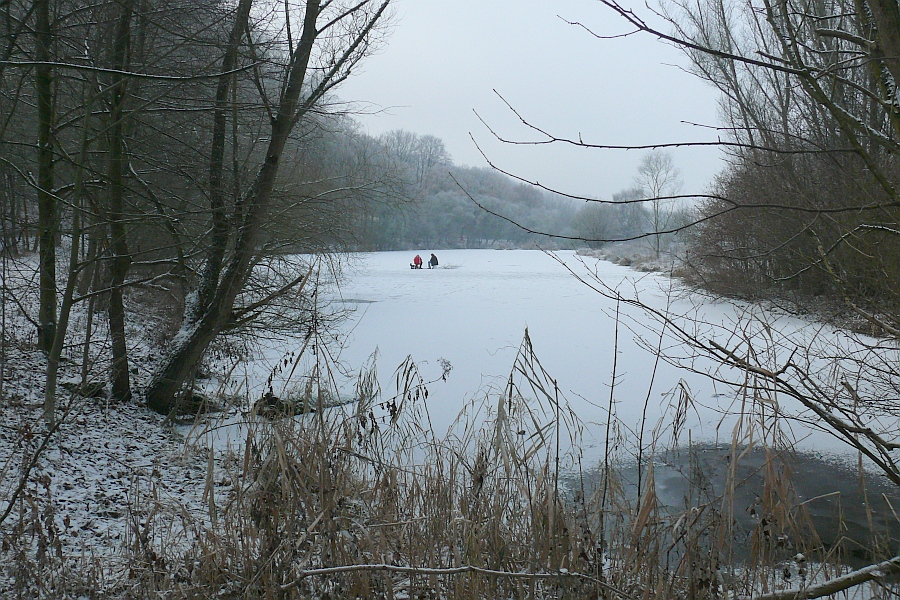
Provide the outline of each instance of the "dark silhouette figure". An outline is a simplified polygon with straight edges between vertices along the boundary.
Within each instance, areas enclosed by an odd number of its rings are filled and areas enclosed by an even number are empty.
[[[435,254],[433,252],[428,263],[429,265],[429,270],[438,266],[438,260]]]

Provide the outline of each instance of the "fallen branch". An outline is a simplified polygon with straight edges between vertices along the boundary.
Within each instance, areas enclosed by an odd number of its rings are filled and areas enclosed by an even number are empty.
[[[800,589],[785,590],[764,594],[739,597],[739,600],[809,600],[826,596],[843,591],[869,581],[882,579],[890,575],[900,573],[900,555],[888,560],[860,569],[820,584]]]
[[[556,572],[546,572],[540,573],[493,570],[470,565],[446,568],[437,568],[415,567],[386,564],[356,564],[305,570],[293,581],[281,586],[281,590],[285,591],[297,586],[305,578],[315,576],[324,576],[342,573],[365,571],[385,571],[413,575],[456,575],[468,573],[475,573],[492,576],[520,579],[558,579],[566,577],[578,578],[590,581],[627,600],[634,598],[598,579],[583,574],[562,569]]]

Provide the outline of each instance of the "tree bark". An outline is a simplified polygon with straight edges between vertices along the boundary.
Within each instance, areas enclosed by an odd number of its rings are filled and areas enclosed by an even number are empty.
[[[48,354],[51,350],[56,331],[57,308],[56,271],[56,243],[58,226],[57,203],[54,195],[53,150],[51,138],[53,113],[52,91],[53,73],[50,66],[53,35],[51,30],[49,0],[34,0],[36,45],[35,58],[39,63],[35,69],[38,123],[38,168],[39,254],[39,286],[40,290],[38,343],[41,350]]]
[[[235,300],[244,287],[253,267],[257,255],[261,227],[268,214],[269,205],[284,148],[294,126],[324,93],[340,68],[348,62],[386,10],[390,0],[384,0],[376,11],[370,16],[340,58],[336,60],[330,70],[305,100],[301,102],[309,61],[317,38],[321,32],[316,28],[322,0],[311,0],[306,4],[301,36],[294,53],[276,115],[272,122],[270,139],[265,158],[253,182],[236,207],[235,214],[240,216],[240,225],[234,233],[234,248],[206,308],[199,319],[192,323],[186,320],[181,332],[176,338],[170,355],[151,381],[145,394],[150,409],[168,415],[178,408],[177,395],[196,369],[208,346],[230,321]],[[351,14],[364,4],[345,14]]]
[[[109,145],[108,200],[109,228],[111,239],[112,258],[110,272],[110,288],[108,312],[109,327],[112,344],[112,363],[110,375],[113,399],[126,402],[131,396],[125,328],[125,311],[123,301],[123,285],[129,269],[131,260],[128,248],[124,220],[124,177],[127,170],[127,158],[124,140],[125,131],[124,106],[127,96],[127,79],[123,76],[117,76],[113,85],[111,107],[112,128]],[[133,0],[124,0],[121,6],[121,13],[115,35],[113,57],[113,68],[120,71],[128,70],[131,34],[130,28],[134,4]]]
[[[893,77],[895,84],[900,85],[900,8],[896,0],[867,0],[876,28],[876,38],[879,49],[884,56],[883,63]],[[897,102],[896,97],[890,101]]]
[[[234,23],[222,63],[221,71],[225,74],[220,77],[216,93],[210,163],[209,197],[212,225],[212,235],[206,261],[201,276],[196,304],[189,308],[193,314],[186,314],[186,321],[192,322],[199,318],[209,306],[219,280],[228,242],[228,220],[225,208],[223,181],[224,159],[225,153],[226,113],[228,106],[229,88],[234,76],[228,74],[235,68],[243,33],[247,27],[252,0],[241,0],[237,9]]]
[[[59,313],[59,318],[57,332],[48,356],[45,382],[44,417],[47,426],[52,429],[56,423],[56,394],[59,365],[74,298],[79,269],[79,256],[82,233],[82,215],[84,195],[84,173],[86,168],[89,145],[88,128],[84,127],[82,145],[74,181],[71,241],[67,278]],[[88,100],[85,104],[85,122],[87,123],[91,113],[92,103]]]

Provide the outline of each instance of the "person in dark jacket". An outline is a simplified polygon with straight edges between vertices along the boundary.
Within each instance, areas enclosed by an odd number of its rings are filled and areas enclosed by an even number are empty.
[[[438,266],[438,260],[435,254],[433,253],[432,252],[428,265],[429,263],[429,270]]]

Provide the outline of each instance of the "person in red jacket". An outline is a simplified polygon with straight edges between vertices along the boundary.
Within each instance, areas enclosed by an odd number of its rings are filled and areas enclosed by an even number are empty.
[[[423,264],[423,261],[420,255],[416,255],[412,264],[412,268],[417,269],[421,269]]]

